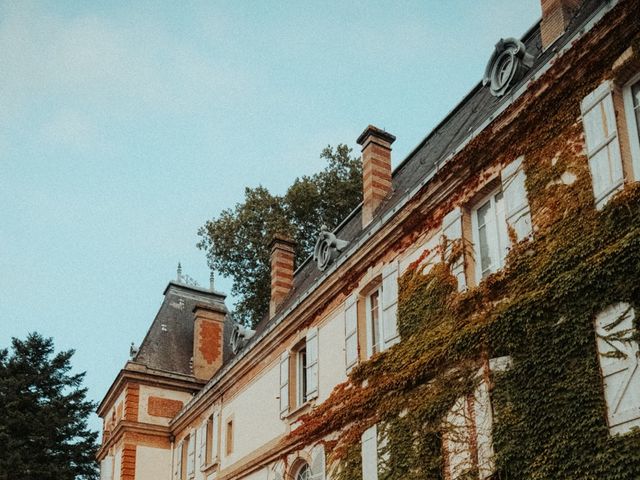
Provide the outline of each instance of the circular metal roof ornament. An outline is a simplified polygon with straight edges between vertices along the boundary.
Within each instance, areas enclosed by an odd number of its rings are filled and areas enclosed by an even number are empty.
[[[335,259],[342,250],[347,246],[348,242],[337,238],[332,232],[328,231],[327,227],[323,225],[315,246],[313,257],[320,271],[324,271]]]
[[[526,51],[526,47],[521,41],[514,38],[501,39],[496,45],[495,49],[486,67],[483,80],[483,85],[489,85],[491,94],[497,97],[503,96],[507,90],[521,80],[526,72],[533,64],[534,57]]]

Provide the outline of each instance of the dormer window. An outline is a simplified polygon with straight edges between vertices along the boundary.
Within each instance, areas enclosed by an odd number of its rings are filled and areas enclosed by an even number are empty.
[[[526,71],[530,69],[533,64],[533,56],[527,52],[524,44],[520,41],[514,38],[509,38],[505,39],[501,39],[496,45],[494,52],[489,61],[484,74],[483,85],[489,85],[491,94],[497,97],[503,96],[509,88],[515,85],[523,78]]]

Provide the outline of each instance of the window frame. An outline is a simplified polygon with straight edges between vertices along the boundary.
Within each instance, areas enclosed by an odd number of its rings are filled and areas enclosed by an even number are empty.
[[[626,123],[633,174],[633,180],[640,181],[640,125],[635,115],[632,89],[636,84],[640,89],[640,71],[622,87],[622,92]],[[640,111],[640,103],[637,110]]]
[[[307,354],[306,341],[298,348],[294,350],[295,372],[296,377],[295,388],[295,396],[296,403],[295,408],[299,408],[309,400],[308,395],[307,372]]]
[[[365,296],[365,314],[367,346],[367,359],[372,357],[376,353],[384,352],[384,342],[383,338],[384,332],[384,328],[382,316],[383,314],[382,305],[383,291],[382,282],[368,292]],[[377,313],[376,325],[375,325],[377,336],[377,342],[374,342],[374,323],[372,317],[373,308],[371,304],[372,298],[375,294],[377,297],[377,303],[376,307]]]
[[[475,277],[477,285],[484,279],[481,253],[478,212],[483,207],[488,203],[490,204],[490,212],[494,216],[495,224],[495,230],[493,238],[487,238],[488,247],[491,249],[491,255],[495,255],[495,265],[492,264],[487,276],[497,272],[504,267],[506,256],[510,246],[509,238],[508,234],[503,190],[500,186],[473,204],[471,211],[473,249],[475,258]],[[499,217],[495,197],[502,194],[502,218]],[[500,238],[502,233],[504,238]],[[501,243],[505,243],[504,247]]]

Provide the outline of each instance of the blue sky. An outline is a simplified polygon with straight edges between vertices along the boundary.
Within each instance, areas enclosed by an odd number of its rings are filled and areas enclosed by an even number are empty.
[[[130,342],[140,343],[160,304],[163,290],[180,260],[185,271],[206,286],[209,276],[204,253],[196,248],[198,226],[242,199],[245,186],[263,185],[281,194],[295,177],[323,169],[319,154],[325,145],[345,143],[355,148],[355,138],[370,122],[397,135],[393,156],[396,166],[481,78],[493,47],[500,37],[521,36],[540,16],[540,0],[305,1],[112,2],[0,0],[0,273],[0,348],[34,330],[54,338],[57,349],[75,348],[74,368],[86,371],[91,399],[100,400],[127,358]],[[229,292],[229,280],[217,278],[217,288]]]

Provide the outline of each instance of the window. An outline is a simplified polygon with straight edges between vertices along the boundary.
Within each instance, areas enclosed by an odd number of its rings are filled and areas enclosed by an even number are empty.
[[[307,364],[307,359],[306,346],[302,346],[296,353],[296,367],[297,381],[296,385],[297,395],[297,405],[301,405],[307,401],[307,378],[306,374]]]
[[[367,296],[366,300],[367,342],[367,352],[369,357],[382,350],[381,339],[381,309],[380,300],[381,286]]]
[[[398,261],[394,261],[382,266],[381,275],[369,283],[361,292],[350,295],[345,301],[345,364],[347,373],[357,364],[362,353],[364,359],[389,348],[400,340],[397,324],[398,276]]]
[[[297,473],[295,475],[295,480],[311,480],[311,469],[307,463],[305,462],[297,469]]]
[[[280,400],[281,418],[287,416],[291,407],[295,409],[318,396],[318,328],[311,328],[307,333],[306,338],[299,343],[289,352],[284,352],[280,359]]]
[[[447,414],[443,426],[442,445],[445,458],[446,478],[453,480],[467,478],[468,472],[477,471],[479,480],[491,478],[495,471],[494,451],[492,438],[493,418],[489,387],[484,378],[484,372],[481,368],[477,374],[481,379],[473,393],[458,398]],[[498,357],[490,360],[488,366],[489,374],[503,372],[511,367],[511,357]]]
[[[212,415],[211,414],[198,430],[198,442],[199,446],[198,453],[199,465],[201,469],[208,465],[217,463],[218,459],[218,446],[219,424],[219,412],[215,411]]]
[[[640,74],[632,80],[623,91],[625,109],[627,116],[627,121],[632,158],[633,168],[635,180],[640,180]]]
[[[624,178],[612,94],[612,83],[608,80],[583,99],[581,106],[587,153],[592,179],[592,184],[595,198],[596,208],[601,209],[612,196],[623,187]]]
[[[625,303],[620,303],[606,309],[596,317],[595,325],[599,362],[602,373],[609,428],[612,434],[622,434],[628,432],[634,427],[640,427],[640,382],[639,359],[640,350],[636,336],[635,313],[632,307]]]
[[[188,442],[186,452],[186,472],[187,478],[192,478],[195,474],[195,431],[191,431],[190,435],[188,437]]]
[[[498,191],[483,200],[472,212],[472,217],[476,264],[476,279],[479,281],[502,267],[508,250],[509,243],[502,191]]]
[[[233,420],[231,419],[227,421],[226,427],[225,448],[225,452],[227,456],[233,454],[233,443],[234,439],[233,428]]]

